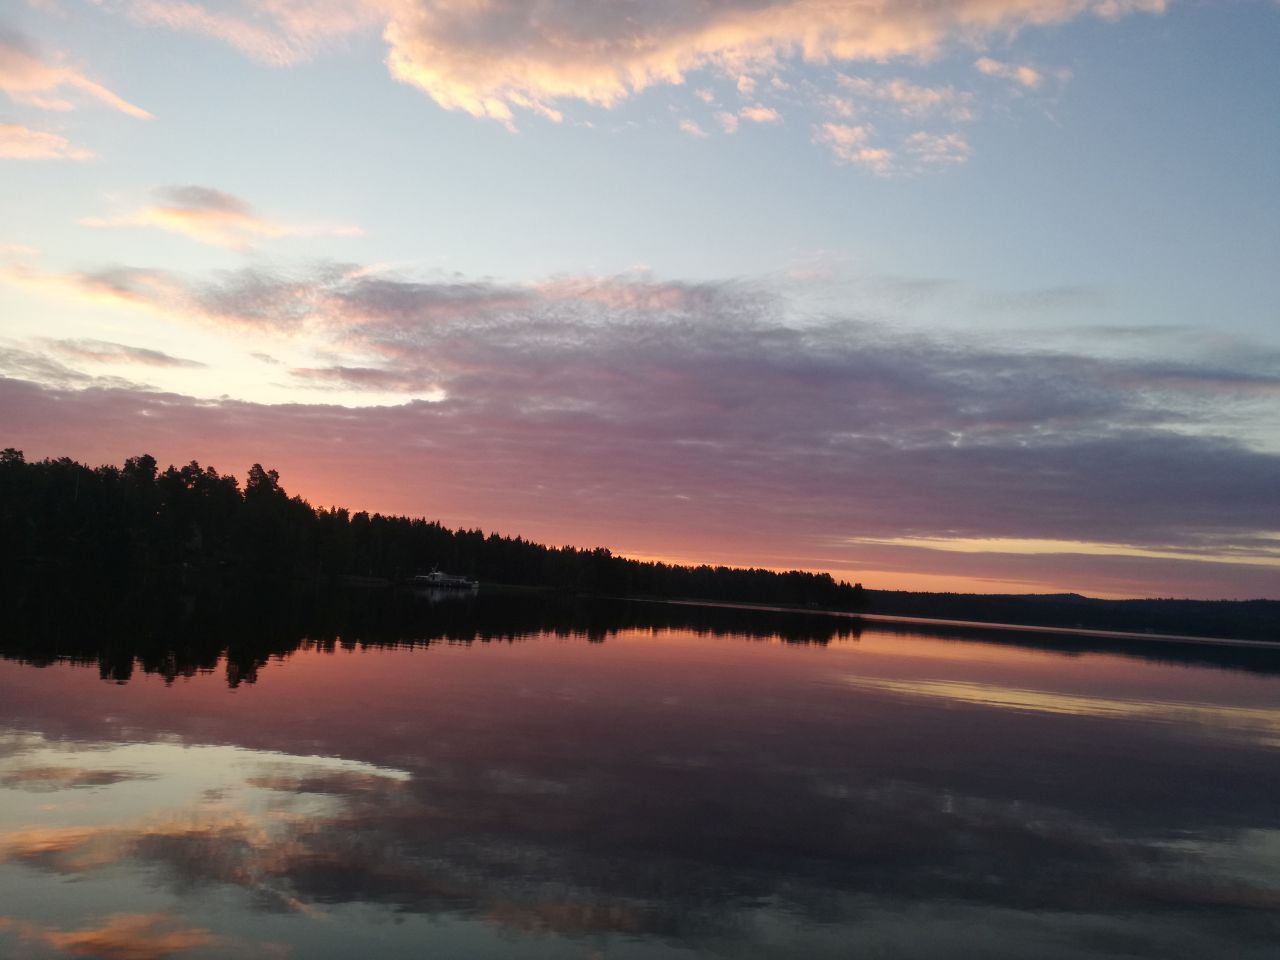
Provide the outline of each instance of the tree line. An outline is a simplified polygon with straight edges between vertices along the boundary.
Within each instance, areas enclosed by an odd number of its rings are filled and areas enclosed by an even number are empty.
[[[254,463],[242,487],[237,478],[196,462],[161,470],[152,455],[132,456],[121,465],[88,466],[66,457],[28,462],[21,451],[9,447],[0,453],[0,567],[7,590],[37,582],[74,581],[79,589],[108,595],[176,586],[200,588],[241,580],[270,583],[322,582],[358,578],[395,583],[436,568],[482,581],[606,595],[709,600],[853,610],[865,603],[861,585],[838,582],[828,574],[644,562],[616,556],[604,548],[553,547],[477,529],[450,529],[435,521],[336,508],[318,508],[284,490],[277,472]]]

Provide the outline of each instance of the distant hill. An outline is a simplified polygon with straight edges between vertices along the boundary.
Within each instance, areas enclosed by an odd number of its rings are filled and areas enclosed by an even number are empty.
[[[1168,599],[1104,600],[1072,594],[1017,595],[989,595],[866,590],[867,612],[877,614],[1037,626],[1257,640],[1280,642],[1280,600],[1218,601]]]

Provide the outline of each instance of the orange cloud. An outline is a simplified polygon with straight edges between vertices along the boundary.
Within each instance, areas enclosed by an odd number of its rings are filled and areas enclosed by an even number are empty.
[[[533,6],[512,0],[476,4],[470,0],[446,0],[429,4],[407,0],[388,0],[390,17],[384,36],[391,47],[387,63],[394,77],[421,89],[442,106],[510,123],[513,105],[575,99],[610,107],[643,89],[663,83],[680,84],[690,72],[711,67],[738,75],[745,69],[770,67],[782,58],[795,57],[814,63],[933,56],[953,37],[1012,32],[1024,26],[1059,23],[1087,13],[1112,18],[1136,11],[1163,12],[1166,0],[953,0],[949,2],[868,4],[854,0],[787,0],[766,5],[744,2],[679,7],[654,5],[643,12],[619,0],[596,4],[591,19],[582,18],[579,6],[566,0]]]
[[[57,110],[73,109],[73,104],[61,96],[62,91],[69,89],[86,95],[130,116],[141,119],[151,119],[152,115],[145,110],[127,101],[75,68],[64,65],[52,65],[44,63],[15,40],[0,37],[0,90],[16,101],[44,109]]]
[[[176,308],[182,312],[192,312],[190,298],[178,282],[160,271],[137,269],[122,269],[102,271],[97,273],[62,273],[44,272],[18,264],[9,266],[2,274],[4,280],[15,286],[39,292],[65,296],[99,305],[140,307],[164,313]]]
[[[35,130],[18,124],[0,124],[0,158],[15,159],[62,159],[85,160],[94,157],[93,151],[75,146],[62,136],[48,132]]]
[[[27,942],[40,942],[73,956],[96,958],[100,960],[163,960],[186,951],[219,943],[220,939],[206,929],[178,926],[174,917],[166,914],[121,914],[109,915],[100,926],[71,931],[61,931],[7,918],[0,918],[0,929],[11,929]]]
[[[39,862],[59,873],[80,873],[109,865],[118,861],[125,851],[126,844],[119,832],[110,828],[92,827],[52,827],[27,830],[0,835],[0,862]]]

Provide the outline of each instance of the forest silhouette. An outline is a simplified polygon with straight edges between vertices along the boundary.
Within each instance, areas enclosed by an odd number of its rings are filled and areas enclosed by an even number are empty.
[[[200,587],[235,579],[277,582],[399,582],[437,568],[478,581],[600,594],[678,598],[853,610],[864,606],[863,587],[834,580],[829,574],[644,562],[616,556],[604,548],[553,547],[477,529],[452,529],[425,519],[316,507],[284,490],[277,472],[254,463],[242,488],[236,478],[195,462],[162,470],[150,454],[130,458],[121,466],[90,467],[66,457],[27,463],[21,451],[9,447],[0,454],[0,533],[5,543],[3,575],[9,584],[38,579],[74,580],[110,595],[162,586]]]
[[[390,611],[392,589],[433,568],[482,582],[487,593],[497,585],[519,586],[550,595],[642,598],[754,605],[735,621],[773,624],[759,606],[1067,628],[1280,641],[1280,601],[1102,600],[1075,595],[977,595],[868,590],[821,573],[639,561],[618,556],[603,548],[553,547],[477,529],[450,529],[433,520],[314,506],[286,492],[276,471],[253,464],[244,482],[195,461],[161,470],[152,455],[132,456],[121,465],[91,467],[66,457],[28,462],[21,451],[6,447],[0,455],[0,593],[10,637],[23,633],[21,647],[80,628],[70,610],[87,611],[97,624],[126,625],[140,636],[154,633],[153,624],[186,623],[219,607],[252,610],[258,620],[269,605],[310,607],[334,589],[362,589],[375,595],[374,605]],[[805,626],[805,638],[831,637],[840,631]],[[408,621],[397,626],[401,636],[413,635]],[[522,622],[511,630],[548,625]]]

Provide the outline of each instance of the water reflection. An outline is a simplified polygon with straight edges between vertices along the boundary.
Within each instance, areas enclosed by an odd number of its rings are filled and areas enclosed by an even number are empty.
[[[1259,744],[1280,748],[1280,710],[1177,701],[1139,700],[1092,696],[967,682],[849,677],[848,682],[854,686],[1004,709],[1116,720],[1132,719],[1181,724],[1216,735],[1229,734],[1256,740]]]
[[[280,590],[278,586],[188,595],[131,596],[110,609],[64,593],[41,600],[28,597],[0,629],[0,656],[41,667],[56,662],[97,663],[103,678],[126,683],[136,670],[173,679],[222,668],[231,687],[252,682],[270,661],[302,649],[424,647],[432,644],[514,642],[533,635],[567,636],[600,643],[627,630],[677,631],[818,646],[857,640],[870,624],[848,615],[616,600],[516,590],[452,593],[442,599],[411,590]],[[1280,647],[1217,646],[1046,633],[1005,633],[974,627],[877,622],[873,625],[878,635],[910,637],[924,632],[931,636],[1079,656],[1100,653],[1158,663],[1175,663],[1280,675]]]
[[[1275,676],[867,630],[849,642],[799,646],[701,626],[595,629],[593,645],[574,629],[507,636],[509,642],[382,645],[305,638],[248,684],[227,688],[227,658],[200,668],[135,673],[126,686],[102,682],[97,666],[0,664],[0,955],[130,957],[299,956],[730,957],[963,956],[1269,956],[1280,933],[1280,764],[1276,764],[1277,680]]]
[[[72,802],[55,818],[47,807],[14,806],[5,819],[86,819],[94,822],[8,829],[0,837],[0,861],[63,876],[94,875],[129,861],[182,896],[219,884],[241,888],[253,909],[322,916],[325,904],[374,903],[410,913],[458,913],[567,935],[600,932],[718,941],[742,936],[743,914],[764,905],[810,923],[847,923],[841,905],[851,897],[973,903],[1021,910],[1094,911],[1221,907],[1268,910],[1277,906],[1276,890],[1223,875],[1177,849],[1106,828],[1065,811],[893,782],[833,782],[813,771],[798,782],[751,767],[652,764],[640,795],[631,777],[595,776],[568,784],[481,767],[436,771],[425,777],[332,760],[288,758],[227,748],[140,744],[116,746],[41,744],[33,754],[61,753],[76,770],[93,761],[132,768],[138,779],[166,770],[163,791],[99,798],[91,810]]]

